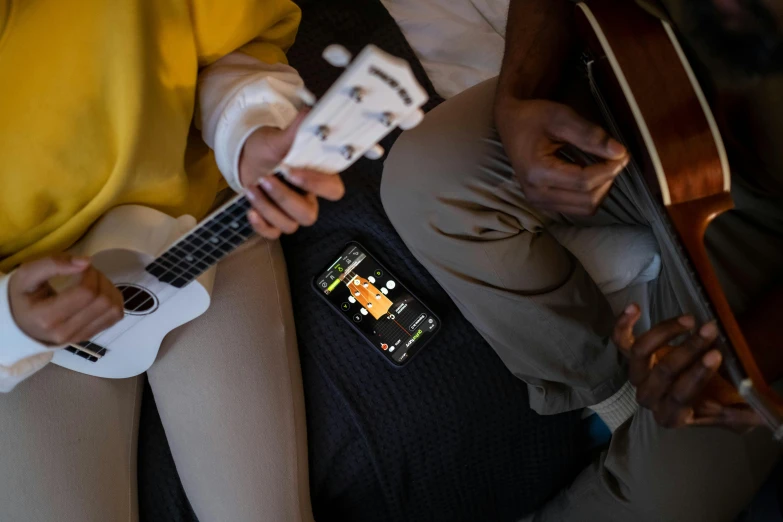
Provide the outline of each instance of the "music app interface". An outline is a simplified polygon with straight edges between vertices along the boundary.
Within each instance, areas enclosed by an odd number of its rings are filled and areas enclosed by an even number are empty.
[[[386,272],[370,255],[357,245],[348,246],[339,258],[322,274],[315,281],[317,289],[325,294],[332,305],[343,314],[388,358],[397,364],[402,364],[438,330],[438,321],[424,305],[406,291],[393,275]]]

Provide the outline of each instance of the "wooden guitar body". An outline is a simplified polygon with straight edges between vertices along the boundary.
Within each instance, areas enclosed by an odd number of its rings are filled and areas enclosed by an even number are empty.
[[[707,227],[716,216],[733,208],[728,159],[718,128],[706,98],[670,24],[647,13],[633,2],[606,0],[590,0],[578,4],[576,11],[577,25],[589,51],[588,69],[596,96],[616,127],[615,132],[628,147],[651,192],[663,205],[668,220],[682,246],[713,316],[718,319],[722,334],[720,341],[729,377],[743,396],[765,419],[779,438],[783,435],[783,400],[771,390],[739,326],[708,257],[704,237]],[[766,371],[768,377],[777,371]]]

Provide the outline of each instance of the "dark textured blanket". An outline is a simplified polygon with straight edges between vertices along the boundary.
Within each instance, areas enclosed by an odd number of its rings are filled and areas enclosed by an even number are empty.
[[[513,521],[540,505],[570,481],[586,461],[578,413],[542,418],[528,408],[525,386],[510,373],[435,282],[406,249],[385,216],[378,196],[383,163],[361,160],[344,175],[348,195],[337,204],[324,203],[319,223],[284,240],[300,349],[306,399],[312,500],[316,521]],[[349,327],[343,324],[309,286],[312,276],[352,238],[367,246],[442,318],[441,334],[403,370],[390,367]],[[378,0],[302,0],[304,16],[299,38],[288,56],[313,92],[320,96],[341,72],[320,59],[320,52],[329,43],[339,43],[356,52],[369,42],[409,60],[433,98],[428,108],[440,102],[394,21]],[[196,520],[180,486],[149,388],[142,409],[139,460],[139,491],[142,520],[181,522]],[[395,133],[382,143],[388,151],[396,137]]]

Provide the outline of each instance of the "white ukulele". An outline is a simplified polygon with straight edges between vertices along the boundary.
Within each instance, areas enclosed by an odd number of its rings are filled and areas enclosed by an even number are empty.
[[[91,256],[95,267],[103,272],[120,290],[124,298],[125,318],[91,340],[69,346],[55,353],[53,363],[89,375],[110,378],[128,378],[146,371],[154,362],[163,338],[172,330],[204,313],[209,308],[215,265],[252,235],[253,231],[245,216],[251,206],[244,196],[237,196],[196,225],[195,219],[188,215],[176,219],[150,208],[130,205],[118,207],[105,214],[73,249],[74,253]],[[412,128],[424,118],[420,108],[429,98],[417,81],[407,63],[372,46],[366,47],[349,66],[351,55],[341,46],[329,46],[323,55],[332,65],[348,67],[305,119],[283,164],[292,167],[306,167],[327,172],[341,172],[363,155],[373,159],[379,159],[385,151],[376,144],[396,127]]]

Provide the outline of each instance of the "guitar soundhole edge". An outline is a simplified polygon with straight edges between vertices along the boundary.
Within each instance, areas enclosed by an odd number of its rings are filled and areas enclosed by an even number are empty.
[[[122,294],[124,302],[125,313],[131,315],[147,315],[156,311],[159,305],[159,301],[155,295],[145,288],[134,284],[118,284],[117,287]]]

